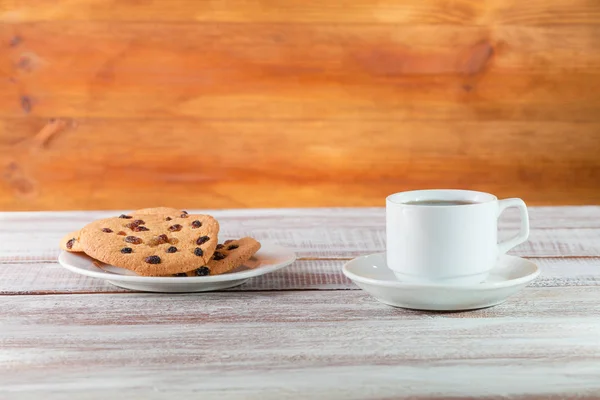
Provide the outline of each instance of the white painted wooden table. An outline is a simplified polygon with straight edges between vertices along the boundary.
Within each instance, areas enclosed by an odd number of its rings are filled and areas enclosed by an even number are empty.
[[[314,398],[341,399],[421,398],[457,396],[536,398],[600,398],[600,207],[530,208],[531,239],[510,253],[536,260],[543,274],[525,290],[497,307],[469,312],[435,313],[397,309],[379,303],[349,282],[341,273],[343,263],[354,256],[385,250],[384,209],[229,210],[211,212],[221,220],[222,235],[251,235],[294,248],[300,259],[292,266],[229,291],[201,294],[167,295],[128,292],[96,279],[81,277],[61,268],[57,263],[59,237],[91,220],[120,212],[95,212],[0,213],[0,399],[39,399],[80,398],[93,399],[234,398],[259,399]],[[501,221],[501,233],[506,236],[518,230],[518,215],[506,214]]]

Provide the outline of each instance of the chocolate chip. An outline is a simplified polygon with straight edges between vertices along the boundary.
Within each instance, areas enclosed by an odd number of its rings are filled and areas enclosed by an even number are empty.
[[[170,221],[173,219],[170,217],[166,217],[165,219],[166,221]]]
[[[126,233],[124,231],[120,231],[116,234],[119,235],[126,236]]]
[[[231,239],[229,240],[224,241],[224,244],[228,244],[234,241],[234,240]]]
[[[201,221],[197,220],[196,220],[191,223],[192,228],[195,229],[200,228],[202,225]]]
[[[187,213],[183,213],[185,214],[181,214],[180,217],[183,218],[188,218],[189,217]]]
[[[169,240],[167,235],[166,234],[162,234],[157,237],[157,239],[162,243],[167,243]]]
[[[187,274],[185,273],[178,273],[173,275],[176,277],[187,277]]]
[[[227,250],[233,250],[239,248],[239,245],[235,244],[228,246]]]
[[[206,276],[210,274],[210,270],[208,267],[204,266],[199,268],[194,271],[195,275],[200,276]]]
[[[136,220],[134,220],[133,223],[135,223],[137,225],[144,225],[145,223],[146,222],[140,219]]]
[[[68,240],[66,244],[67,249],[72,249],[73,246],[76,240],[76,238],[71,238],[73,239]]]
[[[149,231],[149,229],[147,227],[143,226],[137,226],[131,229],[135,232],[145,231]]]
[[[215,251],[213,255],[213,259],[216,260],[221,260],[225,258],[226,257],[223,253],[216,251]]]
[[[189,213],[187,211],[183,210],[182,209],[182,213],[187,215]]]
[[[108,233],[112,233],[113,231],[109,228],[104,228],[103,227],[102,232]]]
[[[199,247],[194,250],[194,254],[197,256],[203,256],[203,250]]]
[[[219,250],[225,247],[224,246],[223,244],[222,244],[217,244],[216,249]]]
[[[124,241],[129,243],[136,244],[140,244],[143,242],[142,239],[139,238],[134,236],[128,236],[124,238]]]
[[[198,238],[196,242],[199,245],[201,245],[209,241],[211,239],[207,236],[202,236]]]
[[[169,247],[166,251],[168,253],[173,253],[177,252],[177,248],[174,246]]]
[[[128,215],[122,214],[118,217],[124,219],[130,219],[133,217]]]
[[[139,225],[138,224],[134,222],[131,222],[125,225],[125,227],[126,227],[133,230],[135,228]]]
[[[179,231],[182,229],[182,225],[178,224],[176,224],[171,226],[167,229],[172,232]]]
[[[144,261],[147,263],[152,264],[159,264],[161,261],[160,257],[155,255],[151,255],[153,256],[146,257]]]
[[[121,253],[126,254],[132,253],[133,249],[129,247],[125,247],[120,250]]]
[[[148,245],[151,246],[157,246],[161,244],[167,243],[169,242],[169,238],[164,234],[162,234],[149,240]]]

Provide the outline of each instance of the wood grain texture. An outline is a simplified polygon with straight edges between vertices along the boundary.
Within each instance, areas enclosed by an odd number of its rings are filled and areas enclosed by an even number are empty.
[[[339,208],[333,209],[197,210],[215,215],[220,222],[223,237],[253,236],[263,240],[271,240],[294,249],[302,259],[289,268],[251,281],[233,290],[272,290],[357,289],[354,285],[341,274],[341,267],[351,257],[385,250],[384,210],[380,208]],[[114,212],[36,212],[32,213],[0,213],[0,294],[120,292],[122,290],[101,281],[72,274],[56,264],[58,251],[57,243],[64,233],[77,229],[92,220],[109,216]],[[528,242],[510,253],[531,257],[542,269],[542,275],[532,286],[555,287],[585,285],[591,286],[600,284],[600,227],[600,207],[530,207],[532,235]],[[514,210],[509,210],[500,221],[502,235],[512,234],[518,229],[519,219]]]
[[[111,208],[156,206],[166,201],[179,203],[183,207],[248,207],[284,205],[290,201],[301,206],[368,204],[382,204],[387,195],[398,190],[423,187],[462,187],[494,192],[504,197],[521,197],[530,204],[550,204],[562,201],[575,204],[600,202],[598,187],[600,180],[600,123],[556,123],[550,126],[540,122],[457,122],[451,130],[443,122],[352,121],[217,121],[157,119],[148,124],[140,120],[93,119],[68,122],[41,147],[37,132],[46,122],[42,118],[0,120],[0,129],[9,133],[0,137],[1,170],[0,187],[7,196],[0,196],[0,206],[7,208],[36,209]],[[228,151],[198,153],[198,148],[188,144],[191,132],[195,141]],[[548,148],[561,148],[558,152],[548,155]],[[59,199],[49,193],[69,193]],[[481,171],[494,171],[493,178]],[[133,153],[128,143],[136,143]],[[102,132],[119,132],[103,136]]]
[[[191,0],[171,0],[167,2],[147,2],[141,6],[138,0],[88,0],[53,2],[41,0],[4,0],[0,6],[0,20],[7,21],[168,21],[269,22],[287,23],[292,22],[379,23],[412,24],[416,23],[454,25],[483,25],[491,23],[529,25],[533,26],[583,24],[600,24],[600,14],[596,3],[588,0],[535,0],[524,3],[516,0],[456,0],[450,3],[438,0],[405,1],[385,0],[376,3],[352,0],[330,0],[315,2],[308,2],[300,0],[288,0],[284,2],[231,0],[212,2],[202,2]]]
[[[155,117],[221,119],[253,118],[274,119],[499,120],[574,120],[597,121],[600,55],[596,50],[600,26],[532,27],[509,26],[471,27],[412,25],[392,29],[393,25],[265,24],[187,24],[87,23],[57,22],[11,25],[0,32],[0,41],[9,49],[2,61],[8,79],[0,79],[0,116],[17,117],[26,114],[47,117]],[[16,37],[21,39],[17,46],[8,45]],[[27,98],[29,111],[24,110],[23,98]]]
[[[0,398],[30,400],[42,397],[52,400],[68,397],[153,399],[180,398],[259,399],[323,398],[334,399],[431,399],[475,397],[480,398],[595,398],[600,391],[600,320],[594,316],[600,314],[600,256],[584,257],[598,250],[600,207],[530,207],[531,225],[536,237],[526,250],[539,254],[550,249],[559,256],[554,258],[535,258],[543,274],[529,286],[500,306],[467,312],[437,313],[398,309],[381,304],[343,278],[339,270],[346,257],[380,247],[384,210],[380,208],[214,210],[226,233],[262,234],[292,245],[302,254],[313,254],[317,259],[301,259],[288,268],[254,280],[232,291],[186,295],[165,295],[124,292],[97,280],[79,277],[53,263],[39,262],[57,246],[52,237],[61,231],[114,212],[62,212],[0,213],[0,341]],[[509,212],[500,220],[503,235],[515,231],[519,223],[515,213]]]
[[[599,349],[600,323],[589,316],[600,313],[597,288],[562,288],[558,297],[555,289],[530,288],[503,304],[489,309],[459,313],[425,313],[392,308],[376,302],[360,291],[314,292],[300,296],[296,292],[218,293],[188,296],[129,295],[1,296],[0,329],[0,394],[8,398],[32,399],[42,395],[49,400],[66,396],[93,398],[121,397],[157,399],[176,394],[186,398],[201,393],[204,398],[282,399],[303,397],[337,399],[414,398],[420,396],[527,396],[572,398],[597,394],[600,389]]]
[[[385,251],[385,225],[384,210],[380,208],[322,208],[318,209],[274,210],[192,210],[201,213],[211,213],[221,222],[220,235],[224,238],[237,238],[249,235],[261,240],[268,240],[291,248],[300,257],[346,259],[370,253]],[[95,219],[118,215],[126,210],[95,212],[56,212],[0,213],[0,262],[10,263],[19,262],[55,262],[59,253],[58,242],[63,235],[80,228]],[[528,241],[509,252],[515,255],[529,257],[600,257],[600,207],[553,207],[543,208],[531,207],[531,233]],[[500,238],[516,234],[520,223],[514,211],[509,209],[501,219]]]
[[[55,262],[20,262],[12,263],[0,262],[0,294],[11,295],[44,294],[121,293],[132,293],[130,291],[114,286],[105,281],[75,274],[65,269]],[[264,276],[255,278],[240,286],[230,289],[232,291],[268,291],[291,290],[356,290],[360,289],[342,274],[342,266],[348,260],[299,260],[289,267]],[[541,287],[600,286],[600,257],[590,257],[588,258],[538,258],[532,259],[541,269],[543,273],[529,286]]]
[[[318,257],[323,258],[346,259],[375,252],[385,251],[385,230],[381,228],[372,229],[354,228],[349,229],[337,228],[324,228],[236,229],[232,227],[224,227],[219,234],[224,238],[237,238],[250,234],[258,240],[274,242],[292,249],[299,257],[308,258]],[[531,231],[528,241],[509,251],[509,254],[526,257],[600,257],[600,229],[590,229],[583,231],[552,229]],[[55,261],[59,253],[58,245],[60,238],[71,230],[61,232],[37,232],[32,237],[32,232],[22,233],[13,233],[10,238],[0,245],[0,262],[25,261]],[[504,236],[515,236],[518,230],[503,232]]]
[[[184,207],[249,207],[378,206],[387,193],[422,187],[462,187],[494,192],[503,197],[518,196],[533,204],[600,204],[599,118],[600,102],[600,4],[588,0],[516,1],[437,0],[368,2],[353,0],[316,2],[259,0],[140,2],[133,0],[83,0],[79,1],[3,0],[0,5],[0,207],[9,210],[101,209],[152,206],[173,198]],[[66,121],[63,128],[42,141],[48,118]]]

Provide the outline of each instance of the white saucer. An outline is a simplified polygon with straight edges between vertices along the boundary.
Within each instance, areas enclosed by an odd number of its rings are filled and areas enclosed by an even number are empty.
[[[296,258],[295,253],[281,246],[270,243],[261,242],[261,249],[245,264],[228,273],[220,275],[196,277],[152,277],[140,276],[129,270],[103,264],[96,265],[97,261],[82,253],[70,253],[63,250],[60,254],[58,260],[61,265],[71,271],[83,275],[103,279],[116,286],[133,290],[153,292],[199,292],[219,290],[239,285],[245,282],[250,278],[266,274],[277,270],[292,264]]]
[[[537,265],[530,261],[519,257],[504,255],[500,257],[496,266],[486,280],[480,284],[455,286],[436,284],[411,283],[398,281],[393,272],[387,266],[385,253],[377,253],[356,258],[345,264],[342,272],[357,285],[381,302],[391,306],[423,310],[446,311],[465,310],[489,307],[502,303],[510,296],[518,292],[539,275],[540,271]]]

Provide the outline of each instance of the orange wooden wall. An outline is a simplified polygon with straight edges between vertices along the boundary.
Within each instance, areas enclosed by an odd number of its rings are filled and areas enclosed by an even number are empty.
[[[520,196],[530,204],[600,204],[600,2],[593,0],[411,0],[320,0],[141,1],[137,0],[0,0],[0,210],[132,208],[159,205],[190,207],[238,207],[383,205],[387,193],[415,188],[454,187],[491,191],[502,197]]]

